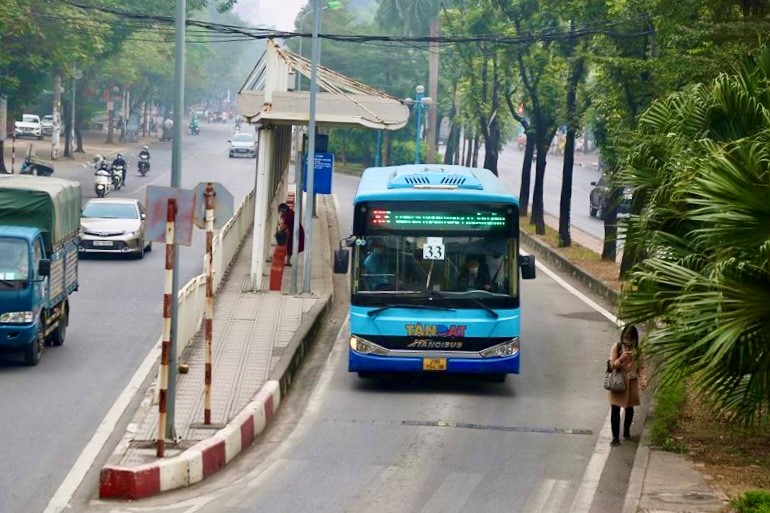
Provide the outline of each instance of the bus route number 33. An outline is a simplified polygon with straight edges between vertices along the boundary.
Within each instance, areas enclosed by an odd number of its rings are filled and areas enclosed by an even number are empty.
[[[423,259],[428,260],[444,260],[445,256],[445,247],[443,243],[443,239],[440,237],[428,237],[423,247]]]

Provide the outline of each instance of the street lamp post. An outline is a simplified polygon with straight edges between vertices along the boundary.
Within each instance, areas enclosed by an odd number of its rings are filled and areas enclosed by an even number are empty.
[[[335,0],[329,0],[326,5],[320,8],[320,11],[329,10],[336,10],[342,8],[342,2]],[[312,9],[305,12],[300,18],[299,28],[302,32],[304,26],[304,22],[307,16],[313,13]],[[300,36],[299,41],[298,55],[302,58],[302,49],[304,37]],[[301,82],[299,73],[297,73],[296,84],[296,90],[299,91],[301,90]],[[320,28],[321,20],[319,20],[319,32]]]
[[[298,247],[303,205],[302,200],[302,150],[299,130],[296,130],[296,145],[295,178],[295,212],[292,247]],[[311,75],[314,76],[320,56],[320,43],[317,36],[320,31],[321,19],[321,10],[336,10],[342,7],[342,3],[338,0],[329,0],[325,6],[319,8],[317,3],[313,2],[313,9],[307,11],[300,17],[299,28],[303,30],[305,20],[308,15],[315,13],[313,33],[313,62],[311,62]],[[312,86],[312,78],[311,83],[310,120],[308,124],[308,132],[313,124],[313,135],[315,130],[315,93]],[[290,289],[291,294],[296,293],[297,289],[298,272],[297,265],[293,265],[291,274]],[[301,74],[295,70],[295,91],[301,91]],[[302,58],[302,44],[304,38],[300,36],[298,52]],[[315,196],[313,192],[312,211],[315,216]],[[312,177],[306,181],[309,189],[312,182]],[[298,254],[295,254],[293,264],[298,261]],[[312,175],[314,168],[310,167],[308,172]],[[314,144],[310,146],[314,151]],[[305,267],[306,271],[309,271],[309,267]],[[317,50],[318,56],[314,55]],[[312,242],[308,247],[312,247]]]
[[[415,147],[415,155],[414,164],[419,164],[420,160],[420,150],[422,125],[422,121],[425,107],[429,107],[432,102],[432,98],[424,96],[425,89],[423,85],[418,85],[416,88],[416,99],[406,98],[403,102],[408,105],[414,105],[416,112],[416,124]]]

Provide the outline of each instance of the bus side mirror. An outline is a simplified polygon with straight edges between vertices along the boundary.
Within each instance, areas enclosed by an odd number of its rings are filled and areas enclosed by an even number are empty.
[[[350,255],[350,249],[342,247],[342,242],[340,242],[340,247],[334,253],[334,265],[333,272],[336,274],[345,274],[348,272]]]
[[[51,264],[50,260],[46,259],[41,259],[38,264],[38,274],[41,276],[49,276],[50,274]]]
[[[520,263],[522,279],[532,279],[536,278],[535,255],[520,255]]]

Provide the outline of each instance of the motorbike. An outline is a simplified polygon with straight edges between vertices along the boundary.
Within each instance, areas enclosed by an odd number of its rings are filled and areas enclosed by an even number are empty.
[[[138,172],[142,175],[140,176],[145,176],[150,170],[150,159],[148,155],[140,155],[138,163]]]
[[[116,165],[112,167],[112,185],[115,190],[120,190],[123,185],[123,175],[124,165]]]
[[[197,125],[192,125],[192,123],[189,127],[188,131],[190,135],[199,135],[200,133],[200,127]]]
[[[94,189],[97,197],[102,198],[106,196],[110,192],[112,185],[112,179],[111,174],[107,169],[101,168],[96,171],[95,176],[96,176]]]

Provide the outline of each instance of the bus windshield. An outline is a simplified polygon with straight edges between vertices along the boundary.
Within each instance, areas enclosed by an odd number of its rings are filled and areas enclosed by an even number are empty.
[[[484,306],[518,306],[518,276],[516,264],[518,249],[515,239],[501,233],[480,235],[452,234],[414,236],[403,234],[373,235],[356,239],[353,260],[353,302],[361,304],[387,304],[389,299],[398,302],[422,303],[440,298],[446,301],[448,306],[460,307],[481,301]]]

